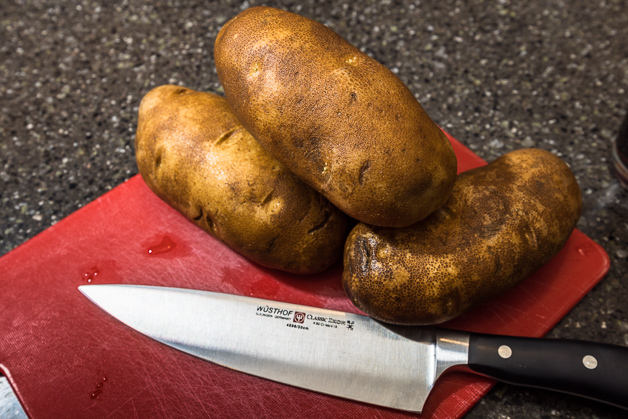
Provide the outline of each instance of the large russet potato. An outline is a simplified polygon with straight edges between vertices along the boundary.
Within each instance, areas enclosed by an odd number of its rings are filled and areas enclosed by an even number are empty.
[[[449,201],[425,220],[407,228],[395,229],[358,224],[350,233],[345,247],[343,281],[344,288],[355,305],[369,315],[384,322],[415,325],[438,324],[453,318],[473,307],[505,292],[552,258],[565,244],[580,217],[582,206],[581,192],[575,178],[566,164],[551,153],[537,149],[524,149],[508,153],[488,165],[459,174]]]
[[[426,217],[444,203],[450,195],[456,175],[456,157],[446,137],[399,78],[385,67],[350,44],[333,31],[322,24],[292,13],[268,7],[253,7],[242,12],[225,24],[217,36],[214,51],[217,73],[234,113],[248,131],[274,156],[302,179],[324,195],[341,210],[359,220],[370,224],[392,227],[408,226]]]
[[[156,194],[199,226],[244,256],[264,266],[302,274],[322,271],[340,258],[348,229],[348,218],[313,189],[304,183],[266,152],[242,126],[231,112],[226,99],[215,94],[198,92],[178,86],[165,85],[152,90],[141,100],[135,145],[137,163],[143,179]]]

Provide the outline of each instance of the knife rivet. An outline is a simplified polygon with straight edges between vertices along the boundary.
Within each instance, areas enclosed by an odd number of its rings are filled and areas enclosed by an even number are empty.
[[[512,350],[509,346],[505,345],[501,345],[498,349],[498,352],[499,356],[505,359],[507,359],[511,357],[512,355]]]
[[[597,359],[591,355],[587,355],[583,357],[582,361],[585,367],[589,369],[594,369],[597,367],[598,363]]]

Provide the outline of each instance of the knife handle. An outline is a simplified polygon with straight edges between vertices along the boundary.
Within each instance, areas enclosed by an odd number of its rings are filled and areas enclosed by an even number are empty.
[[[478,373],[509,384],[542,388],[576,395],[611,404],[628,410],[628,348],[622,346],[570,340],[528,338],[475,334],[471,334],[469,344],[468,367]]]

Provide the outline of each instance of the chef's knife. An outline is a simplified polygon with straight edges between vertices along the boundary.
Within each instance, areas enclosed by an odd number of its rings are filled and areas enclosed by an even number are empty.
[[[80,291],[102,309],[125,324],[149,337],[187,353],[230,368],[286,384],[336,396],[403,410],[420,412],[435,382],[446,370],[458,367],[505,382],[565,392],[628,408],[628,348],[591,342],[485,335],[443,329],[386,325],[365,316],[305,306],[233,295],[177,288],[109,284],[79,286]]]

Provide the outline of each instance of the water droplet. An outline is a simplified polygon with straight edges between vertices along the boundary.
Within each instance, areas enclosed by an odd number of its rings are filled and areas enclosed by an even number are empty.
[[[174,241],[167,236],[164,236],[162,240],[159,244],[150,246],[147,251],[149,255],[154,255],[166,253],[172,250],[176,245]]]
[[[352,66],[356,66],[358,63],[358,56],[353,54],[346,56],[344,59],[345,64]]]
[[[594,248],[590,243],[586,243],[581,246],[576,248],[576,250],[579,256],[584,257],[588,257],[590,253],[594,250]]]
[[[101,381],[95,387],[90,395],[91,400],[92,399],[98,399],[103,392],[104,383],[107,381],[107,377],[103,377]]]
[[[86,282],[90,283],[97,278],[100,272],[98,268],[93,266],[90,270],[83,273],[83,278]]]

